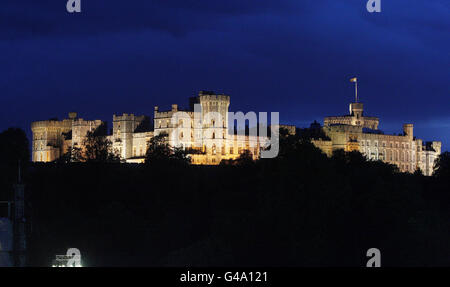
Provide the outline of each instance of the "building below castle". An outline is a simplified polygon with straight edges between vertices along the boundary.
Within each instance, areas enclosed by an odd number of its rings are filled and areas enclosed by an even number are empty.
[[[363,111],[363,103],[350,103],[350,114],[343,116],[325,117],[323,130],[328,139],[324,139],[312,140],[313,144],[319,148],[330,157],[336,149],[342,149],[346,151],[360,151],[367,159],[374,160],[379,160],[395,165],[403,172],[413,172],[417,169],[420,169],[424,175],[432,175],[436,158],[441,154],[441,142],[436,141],[430,142],[424,142],[420,139],[415,138],[413,132],[413,124],[403,124],[403,133],[400,135],[387,135],[378,129],[379,119],[375,117],[365,117]]]
[[[158,106],[154,107],[153,129],[148,117],[131,114],[113,115],[113,126],[111,135],[106,136],[112,143],[113,150],[124,161],[130,163],[144,163],[148,142],[155,136],[164,134],[170,146],[197,151],[191,154],[191,163],[196,164],[218,164],[223,160],[237,159],[243,152],[249,151],[254,160],[260,157],[261,148],[267,146],[270,136],[262,136],[247,132],[238,132],[235,127],[229,128],[229,113],[230,97],[226,95],[217,95],[212,92],[201,91],[197,97],[190,98],[188,110],[179,109],[177,104],[172,105],[171,110],[161,111]],[[106,123],[99,120],[90,121],[78,118],[76,113],[70,113],[69,118],[61,121],[54,120],[33,122],[31,127],[33,135],[32,158],[33,162],[52,162],[59,158],[73,148],[83,148],[82,143],[88,131],[94,131]],[[288,129],[291,133],[295,133],[295,126],[279,125],[279,128]],[[208,118],[208,114],[217,115],[217,117]],[[195,110],[196,105],[199,109]]]

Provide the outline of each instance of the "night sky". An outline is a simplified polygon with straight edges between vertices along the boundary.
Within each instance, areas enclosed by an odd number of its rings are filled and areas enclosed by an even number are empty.
[[[324,116],[348,114],[348,103],[354,99],[354,86],[348,80],[356,75],[359,80],[359,94],[367,115],[380,117],[380,128],[387,133],[401,133],[403,123],[414,123],[416,136],[426,140],[441,140],[445,151],[450,149],[450,0],[382,0],[382,12],[370,14],[366,9],[366,0],[220,0],[159,0],[82,0],[82,13],[70,14],[66,11],[66,0],[1,0],[0,6],[0,131],[12,126],[24,128],[31,137],[30,125],[32,121],[66,117],[68,111],[77,111],[81,118],[108,120],[110,127],[113,113],[130,113],[152,115],[154,104],[168,110],[173,102],[187,108],[188,97],[196,95],[199,90],[210,90],[231,95],[231,111],[278,111],[282,122],[304,127],[315,120],[322,122]]]

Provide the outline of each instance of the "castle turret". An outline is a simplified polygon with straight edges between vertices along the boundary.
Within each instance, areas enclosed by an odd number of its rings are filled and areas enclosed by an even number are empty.
[[[203,131],[203,138],[210,139],[226,139],[228,132],[228,112],[230,101],[230,97],[226,95],[217,95],[212,92],[201,91],[199,94],[199,102],[201,106],[203,125],[204,130]],[[213,116],[210,118],[206,115]]]
[[[351,103],[349,107],[350,111],[350,115],[357,118],[358,119],[362,117],[363,117],[363,103]]]
[[[405,136],[407,136],[411,141],[413,138],[413,124],[404,124],[403,127],[403,131]]]

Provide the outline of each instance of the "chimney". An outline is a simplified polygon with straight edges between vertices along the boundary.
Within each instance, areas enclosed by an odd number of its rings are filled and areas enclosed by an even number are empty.
[[[172,104],[172,111],[176,112],[177,110],[178,112],[178,105],[176,104]]]

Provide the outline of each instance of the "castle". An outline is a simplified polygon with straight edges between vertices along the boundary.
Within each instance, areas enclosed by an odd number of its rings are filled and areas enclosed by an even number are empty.
[[[323,130],[328,139],[320,139],[312,140],[313,144],[319,148],[325,153],[330,156],[334,150],[341,149],[348,151],[360,151],[367,159],[374,160],[379,160],[395,165],[403,172],[413,172],[417,169],[421,170],[423,174],[428,176],[432,175],[435,159],[441,154],[441,142],[436,141],[430,142],[424,142],[420,139],[415,138],[413,132],[414,129],[413,124],[403,124],[403,133],[400,135],[387,135],[378,129],[379,119],[375,117],[368,117],[363,114],[363,103],[357,102],[349,104],[349,115],[341,116],[325,117]]]
[[[113,149],[123,161],[130,163],[140,163],[144,162],[148,142],[155,136],[165,134],[169,145],[200,151],[191,155],[191,163],[196,164],[218,164],[223,160],[237,159],[244,151],[249,151],[254,159],[260,158],[262,147],[267,147],[271,137],[239,132],[233,127],[229,127],[228,116],[230,97],[226,95],[217,95],[212,92],[201,91],[197,97],[190,98],[188,110],[179,109],[175,103],[169,111],[161,111],[158,106],[154,106],[153,129],[148,117],[131,114],[113,115],[113,127],[111,135],[106,136],[112,143]],[[313,144],[329,156],[337,149],[348,151],[359,151],[370,160],[379,160],[396,165],[403,172],[413,172],[418,168],[426,175],[432,175],[435,159],[441,154],[441,142],[425,142],[413,136],[413,124],[404,124],[402,135],[387,135],[378,130],[379,118],[365,116],[363,112],[363,103],[355,102],[350,104],[350,114],[345,116],[325,117],[322,129],[327,138],[311,140]],[[93,131],[105,123],[99,120],[85,120],[77,117],[77,113],[69,113],[69,118],[61,121],[54,120],[33,122],[31,126],[33,135],[32,156],[33,162],[50,162],[56,160],[72,148],[82,148],[83,141],[88,131]],[[291,134],[295,133],[295,126],[278,125],[278,128],[284,128]],[[204,120],[206,115],[212,112],[220,117]],[[195,106],[201,107],[196,111]]]
[[[223,160],[237,159],[245,151],[249,151],[254,160],[260,157],[261,148],[267,145],[270,137],[256,135],[244,132],[237,132],[233,127],[229,128],[228,118],[230,101],[230,97],[226,95],[219,95],[206,91],[201,91],[197,97],[190,98],[189,109],[184,110],[173,104],[171,110],[161,111],[158,106],[154,106],[153,129],[148,117],[131,114],[113,115],[113,125],[112,134],[106,137],[112,142],[113,149],[122,160],[129,163],[144,163],[147,145],[151,138],[162,134],[167,135],[168,145],[199,151],[191,154],[191,164],[218,164]],[[31,126],[33,135],[32,158],[33,162],[49,162],[54,161],[73,148],[82,148],[83,141],[88,131],[94,131],[105,123],[99,120],[90,121],[78,118],[76,113],[69,113],[69,118],[61,121],[54,120],[33,122]],[[277,125],[282,128],[288,129],[291,133],[295,133],[295,126]],[[217,114],[218,117],[207,118],[209,114]],[[200,110],[194,110],[197,104]]]

